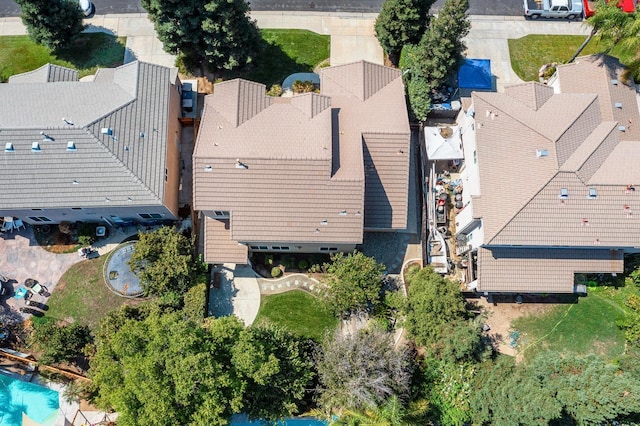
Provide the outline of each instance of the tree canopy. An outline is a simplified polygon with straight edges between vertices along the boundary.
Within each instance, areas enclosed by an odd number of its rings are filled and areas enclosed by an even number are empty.
[[[378,39],[383,49],[393,63],[397,65],[400,53],[403,47],[408,44],[417,44],[420,40],[425,29],[429,21],[429,9],[436,0],[385,0],[382,5],[382,9],[377,18],[375,24],[375,31]]]
[[[58,324],[52,320],[34,323],[33,340],[36,346],[43,351],[40,357],[40,361],[46,364],[65,362],[73,363],[82,352],[86,345],[92,342],[92,338],[91,333],[88,327],[74,323],[66,325]]]
[[[154,231],[139,234],[139,241],[135,244],[133,252],[129,261],[129,265],[135,272],[140,279],[145,295],[160,295],[172,292],[183,294],[200,279],[204,270],[204,264],[195,258],[195,250],[191,241],[171,227],[162,227]]]
[[[327,412],[350,410],[354,412],[365,410],[373,410],[384,405],[395,396],[405,401],[409,393],[413,368],[412,358],[408,349],[404,347],[394,348],[393,336],[385,331],[374,327],[359,331],[355,334],[345,336],[339,333],[327,335],[316,356],[320,385],[318,392],[318,403]]]
[[[189,320],[189,312],[173,309],[172,304],[149,303],[136,307],[124,307],[112,313],[101,322],[90,372],[96,394],[95,402],[99,407],[120,412],[118,423],[124,425],[226,425],[232,413],[246,412],[253,417],[274,420],[297,413],[314,376],[311,352],[307,344],[288,332],[275,328],[245,328],[236,317],[208,319],[203,323]]]
[[[248,16],[249,6],[245,0],[142,0],[142,5],[147,11],[151,20],[155,26],[156,32],[166,51],[180,56],[182,60],[189,70],[201,69],[204,65],[211,71],[239,69],[245,67],[253,62],[260,48],[261,38],[256,25]]]
[[[366,256],[359,251],[346,255],[339,253],[332,255],[330,264],[326,265],[329,281],[328,300],[335,313],[344,316],[360,311],[373,312],[383,301],[382,279],[385,266],[376,262],[374,258]]]
[[[76,1],[64,0],[16,0],[16,3],[20,6],[22,22],[26,27],[30,37],[34,41],[47,47],[54,51],[59,50],[65,47],[79,35],[84,30],[83,19],[83,14]]]

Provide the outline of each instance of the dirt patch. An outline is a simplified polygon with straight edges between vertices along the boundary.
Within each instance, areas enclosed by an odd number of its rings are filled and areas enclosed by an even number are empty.
[[[554,303],[542,303],[528,302],[519,304],[511,301],[489,302],[483,297],[478,299],[469,299],[468,302],[487,315],[486,324],[491,328],[486,332],[492,339],[495,347],[498,352],[516,357],[517,353],[515,348],[511,346],[512,340],[510,335],[512,322],[519,317],[531,315],[541,315],[557,305]]]

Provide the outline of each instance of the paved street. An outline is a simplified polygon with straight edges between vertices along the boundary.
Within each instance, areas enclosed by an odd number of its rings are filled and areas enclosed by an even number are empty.
[[[250,0],[251,9],[255,11],[301,11],[334,12],[376,13],[380,11],[383,0]],[[522,0],[470,0],[470,15],[493,15],[518,16],[522,14]],[[92,0],[96,7],[96,15],[128,13],[144,13],[140,0]],[[19,16],[19,8],[13,0],[0,0],[0,17]],[[438,0],[433,7],[434,12],[442,6],[445,0]]]

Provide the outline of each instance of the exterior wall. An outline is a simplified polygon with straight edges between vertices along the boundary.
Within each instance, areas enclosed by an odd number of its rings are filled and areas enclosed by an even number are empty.
[[[181,125],[178,119],[180,115],[180,104],[181,98],[177,86],[171,84],[169,102],[169,111],[167,135],[166,162],[165,166],[167,170],[164,191],[164,203],[174,216],[178,215],[179,193],[181,168],[180,147],[181,142],[180,138],[181,132]]]
[[[249,242],[247,243],[242,243],[248,246],[251,252],[271,252],[294,253],[325,253],[346,252],[350,252],[354,250],[357,244],[331,243],[302,243],[280,242]],[[276,248],[280,246],[280,250]]]
[[[0,216],[13,216],[21,219],[26,223],[34,225],[55,224],[62,222],[105,222],[109,221],[112,224],[118,220],[113,218],[114,216],[125,221],[148,222],[163,220],[175,220],[178,218],[173,213],[164,206],[158,205],[154,206],[110,207],[104,207],[80,208],[76,209],[68,208],[42,209],[0,210]],[[161,217],[153,218],[143,218],[138,214],[148,214],[161,215]],[[37,217],[49,219],[50,221],[30,219]]]

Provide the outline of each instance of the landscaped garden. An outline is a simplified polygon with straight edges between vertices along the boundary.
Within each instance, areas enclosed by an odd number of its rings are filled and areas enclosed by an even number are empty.
[[[585,40],[585,36],[573,35],[528,35],[521,38],[508,40],[511,65],[515,73],[522,79],[526,81],[538,81],[538,72],[543,65],[550,63],[566,63]],[[628,64],[635,58],[635,53],[618,47],[614,49],[610,54],[620,59],[623,64]],[[580,54],[587,55],[604,52],[605,47],[594,38]]]
[[[6,36],[0,37],[0,82],[6,82],[10,76],[21,73],[31,71],[43,65],[50,63],[79,70],[79,77],[94,74],[98,67],[109,68],[119,66],[123,64],[125,48],[125,38],[117,37],[103,33],[84,33],[68,48],[54,54],[47,48],[34,42],[27,36]]]
[[[336,328],[338,321],[332,314],[325,302],[316,297],[301,290],[293,290],[284,293],[262,296],[260,309],[254,324],[259,325],[271,324],[281,326],[298,335],[306,338],[310,338],[320,341],[327,331],[332,331]]]

